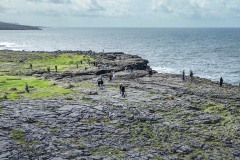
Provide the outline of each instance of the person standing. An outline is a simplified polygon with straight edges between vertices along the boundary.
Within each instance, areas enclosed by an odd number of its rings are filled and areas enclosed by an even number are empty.
[[[100,83],[99,82],[100,86],[100,89],[103,89],[104,82],[103,79],[103,75],[101,74],[98,80]]]
[[[182,75],[182,79],[184,82],[185,78],[185,71],[183,69]]]
[[[110,83],[112,80],[112,76],[113,78],[112,73],[110,73],[109,78]]]
[[[47,73],[50,73],[50,67],[47,67]]]
[[[32,63],[30,63],[30,68],[32,71]]]
[[[102,78],[100,82],[101,89],[103,89],[104,83]]]
[[[55,65],[55,72],[57,72],[57,65]]]
[[[30,93],[29,92],[29,87],[27,82],[25,85],[25,88],[26,92]]]
[[[190,74],[191,82],[193,79],[193,74],[192,70],[190,70]]]
[[[97,81],[98,82],[98,86],[100,89],[101,85],[101,81],[99,77]]]
[[[220,87],[222,87],[223,83],[223,78],[221,76],[220,81]]]
[[[149,76],[150,78],[153,74],[153,73],[152,69],[149,69]]]

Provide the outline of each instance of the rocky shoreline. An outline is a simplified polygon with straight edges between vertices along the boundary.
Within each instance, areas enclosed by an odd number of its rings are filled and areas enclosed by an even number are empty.
[[[38,70],[23,72],[24,76],[39,77],[66,85],[73,91],[65,96],[36,99],[30,99],[0,100],[0,159],[51,159],[55,160],[68,159],[165,159],[236,159],[240,159],[240,88],[226,83],[220,88],[218,83],[195,76],[192,82],[189,77],[183,82],[180,75],[155,73],[150,78],[148,74],[148,61],[137,56],[120,53],[99,53],[78,51],[74,52],[66,51],[51,52],[56,55],[64,53],[92,56],[99,65],[95,66],[89,61],[89,66],[84,66],[86,70],[77,70],[72,68],[63,72],[54,72],[48,73],[44,70]],[[101,90],[97,87],[97,79],[99,74],[104,74],[105,87]],[[125,84],[127,94],[125,98],[119,94],[119,84]],[[109,81],[108,76],[112,70],[116,71],[113,81]],[[29,58],[30,53],[26,52],[27,57],[21,56],[21,64]],[[133,72],[124,70],[126,66],[134,68]],[[32,51],[34,55],[39,54]]]

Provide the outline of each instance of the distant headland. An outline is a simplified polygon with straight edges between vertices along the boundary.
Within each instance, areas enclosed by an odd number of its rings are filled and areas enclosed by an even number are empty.
[[[31,26],[16,24],[10,23],[0,22],[0,30],[41,30],[41,28],[36,26]]]

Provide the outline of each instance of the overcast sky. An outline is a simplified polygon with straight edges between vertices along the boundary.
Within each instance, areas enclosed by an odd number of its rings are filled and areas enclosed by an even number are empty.
[[[18,23],[22,24],[55,27],[240,27],[240,0],[0,0],[0,21]]]

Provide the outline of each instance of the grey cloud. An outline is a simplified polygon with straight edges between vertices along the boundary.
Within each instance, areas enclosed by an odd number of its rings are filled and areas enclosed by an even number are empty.
[[[7,10],[5,7],[1,6],[0,7],[0,13],[5,13]]]
[[[49,3],[63,4],[70,4],[71,2],[71,0],[27,0],[28,2],[39,3],[44,3],[42,2]]]
[[[81,1],[73,0],[33,0],[35,1],[31,0],[26,0],[33,3],[43,3],[51,5],[57,4],[58,5],[65,5],[65,7],[70,7],[68,8],[74,7],[75,4],[76,6],[76,2],[80,4],[81,4]],[[90,0],[90,2],[87,11],[101,11],[105,10],[104,6],[100,5],[97,1],[98,0]],[[82,3],[84,3],[83,0]]]
[[[107,10],[102,6],[95,0],[91,0],[91,5],[89,9],[89,11],[94,11],[92,12],[97,11],[102,11]]]
[[[67,4],[71,3],[71,0],[47,0],[51,3],[57,3],[60,4],[58,3],[62,4],[60,3]]]

